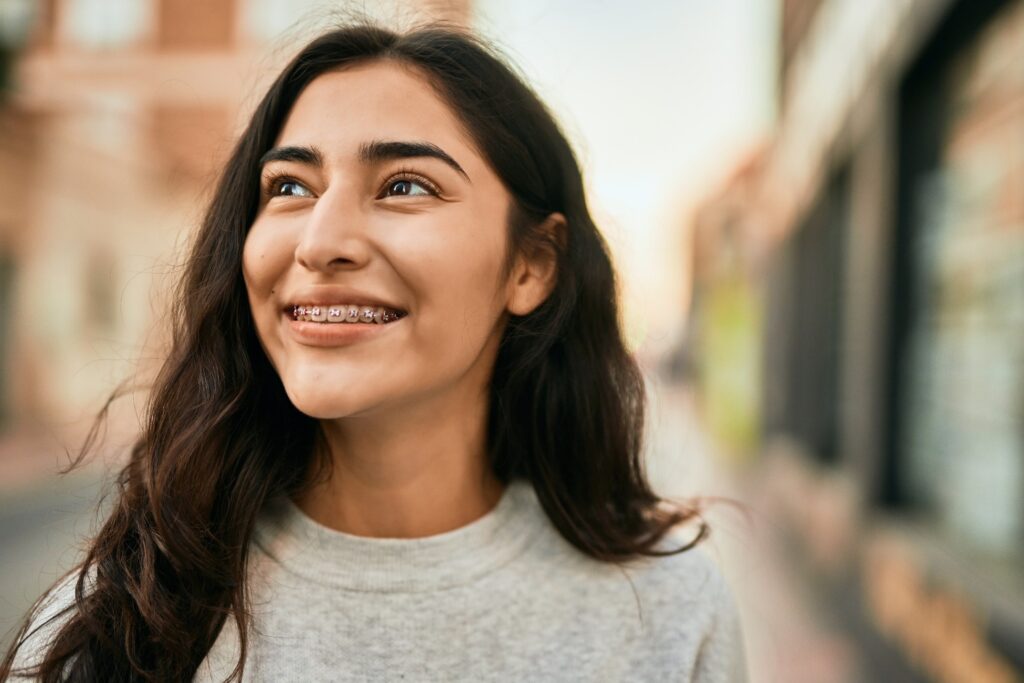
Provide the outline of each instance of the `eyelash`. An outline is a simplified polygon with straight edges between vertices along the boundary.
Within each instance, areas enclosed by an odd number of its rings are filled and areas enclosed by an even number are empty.
[[[399,168],[394,172],[384,184],[383,188],[387,188],[395,182],[401,180],[411,180],[420,184],[433,195],[437,196],[441,195],[441,190],[434,182],[410,168]]]
[[[285,182],[299,182],[284,172],[269,173],[262,182],[262,193],[265,198],[269,198],[276,195],[280,188],[279,186]]]
[[[427,178],[410,169],[400,168],[390,176],[383,185],[381,193],[399,180],[415,181],[434,196],[441,196],[441,189]],[[280,191],[280,186],[286,183],[294,183],[305,186],[302,182],[296,179],[285,172],[271,172],[263,182],[263,196],[267,199],[277,196],[283,196],[276,193]]]

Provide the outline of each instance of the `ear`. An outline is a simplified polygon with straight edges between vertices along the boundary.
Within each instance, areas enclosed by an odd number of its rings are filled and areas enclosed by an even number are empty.
[[[536,229],[543,237],[530,252],[517,255],[515,264],[508,284],[509,290],[507,310],[514,315],[522,316],[528,314],[544,302],[554,288],[557,278],[557,266],[558,256],[554,244],[565,245],[567,222],[563,214],[556,212],[546,217]]]

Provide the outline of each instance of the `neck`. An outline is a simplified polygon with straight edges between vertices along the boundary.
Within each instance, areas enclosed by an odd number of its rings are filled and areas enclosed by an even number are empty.
[[[325,526],[357,536],[388,538],[416,538],[443,533],[463,526],[483,516],[497,504],[505,488],[487,466],[486,447],[487,393],[462,391],[443,395],[400,410],[321,421],[333,468],[329,479],[315,484],[295,500],[296,505],[311,518]]]

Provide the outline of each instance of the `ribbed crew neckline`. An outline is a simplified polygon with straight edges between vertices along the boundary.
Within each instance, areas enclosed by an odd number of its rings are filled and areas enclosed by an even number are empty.
[[[257,520],[254,541],[261,550],[289,571],[315,582],[353,590],[384,592],[414,592],[450,587],[467,583],[503,565],[525,549],[546,520],[531,483],[518,478],[508,484],[497,504],[481,517],[457,529],[421,538],[378,538],[359,536],[329,528],[310,518],[288,497],[282,496],[269,501]]]

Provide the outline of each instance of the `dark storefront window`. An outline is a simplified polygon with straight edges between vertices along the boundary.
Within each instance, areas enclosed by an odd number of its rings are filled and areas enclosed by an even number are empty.
[[[845,166],[831,176],[804,221],[783,246],[780,262],[784,265],[784,277],[779,294],[788,302],[785,324],[778,327],[785,338],[780,341],[782,367],[767,367],[770,382],[777,382],[783,389],[779,394],[780,403],[769,401],[768,426],[770,431],[781,432],[798,439],[803,447],[820,460],[831,463],[838,459],[840,375],[843,266],[849,214],[849,172]]]
[[[894,438],[896,496],[902,504],[925,513],[959,544],[975,553],[1019,560],[1024,540],[1024,1],[1004,2],[966,35],[946,36],[947,43],[910,77],[903,90],[901,182],[902,288],[897,318],[896,415]]]

